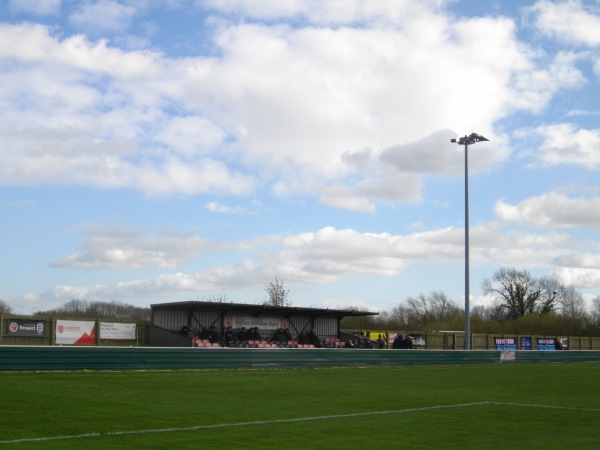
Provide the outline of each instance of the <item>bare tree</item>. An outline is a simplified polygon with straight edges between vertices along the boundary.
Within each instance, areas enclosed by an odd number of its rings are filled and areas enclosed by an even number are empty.
[[[88,311],[90,304],[90,302],[83,300],[77,299],[73,299],[58,307],[55,311],[58,313],[64,314],[73,317],[87,316]]]
[[[391,320],[398,328],[405,329],[409,328],[410,321],[411,319],[411,315],[408,307],[404,304],[400,304],[392,309],[391,316]]]
[[[408,307],[409,313],[411,315],[418,319],[421,324],[426,325],[433,317],[432,313],[431,313],[428,300],[423,293],[416,297],[409,297],[406,302]]]
[[[537,300],[540,295],[540,291],[536,284],[535,280],[528,271],[518,271],[513,268],[501,268],[493,275],[492,279],[485,279],[482,283],[482,287],[484,294],[492,294],[496,296],[498,303],[504,311],[507,318],[512,319],[535,312],[535,305]]]
[[[219,295],[212,295],[209,297],[203,297],[203,301],[210,302],[221,303],[225,303],[229,302],[227,296],[222,294],[217,294]]]
[[[593,325],[599,329],[600,329],[600,296],[598,296],[592,300],[592,308],[590,316]]]
[[[263,305],[276,306],[291,306],[291,302],[289,299],[289,289],[285,290],[283,281],[278,280],[276,276],[274,282],[265,283],[265,290],[269,298],[263,301]]]
[[[406,324],[409,328],[425,328],[434,323],[438,324],[448,322],[462,314],[462,310],[441,291],[434,291],[428,296],[421,294],[416,297],[408,297],[404,305],[400,305],[393,310],[393,316],[400,323]]]
[[[496,298],[497,303],[504,312],[506,319],[513,319],[534,313],[547,314],[555,310],[566,292],[566,288],[556,280],[548,277],[536,279],[526,270],[517,270],[513,268],[500,268],[491,279],[485,279],[482,283],[483,294],[493,294]]]
[[[562,309],[562,314],[568,318],[577,319],[583,319],[586,315],[584,300],[582,294],[572,286],[562,288],[560,302]]]
[[[474,306],[471,310],[471,317],[475,319],[476,318],[482,321],[502,321],[506,319],[506,316],[501,306],[497,304],[488,306],[480,305]]]
[[[537,311],[542,314],[548,313],[554,311],[566,302],[573,301],[572,297],[575,292],[574,288],[570,288],[572,292],[566,292],[569,290],[557,280],[550,277],[544,277],[538,280],[538,284],[540,289],[540,296],[538,300]]]
[[[430,307],[430,308],[435,319],[439,321],[447,321],[458,315],[462,315],[462,309],[458,306],[446,296],[446,294],[440,291],[433,291],[428,298]]]
[[[1,300],[0,301],[0,314],[9,314],[13,313],[13,311],[11,307],[5,302]]]

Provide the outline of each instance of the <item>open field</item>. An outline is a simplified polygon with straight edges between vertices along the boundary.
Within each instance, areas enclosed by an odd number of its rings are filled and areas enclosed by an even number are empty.
[[[526,449],[598,448],[600,441],[600,363],[518,364],[489,365],[356,368],[129,372],[36,372],[0,373],[0,449],[207,448],[362,449],[366,448],[449,449],[515,448]]]

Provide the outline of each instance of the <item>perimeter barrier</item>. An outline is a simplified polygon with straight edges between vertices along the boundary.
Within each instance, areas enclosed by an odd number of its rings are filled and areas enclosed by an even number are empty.
[[[93,346],[87,347],[71,346],[67,347],[53,346],[0,346],[0,371],[123,370],[166,370],[270,368],[333,367],[362,367],[385,366],[487,364],[593,362],[600,362],[600,351],[501,351],[393,350],[343,349],[275,349],[192,348],[106,347]]]

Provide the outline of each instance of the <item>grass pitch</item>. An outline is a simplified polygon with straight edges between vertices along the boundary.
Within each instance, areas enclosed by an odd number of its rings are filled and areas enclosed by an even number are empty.
[[[515,364],[362,368],[235,370],[151,372],[92,372],[0,373],[0,396],[3,408],[0,417],[0,449],[114,449],[118,448],[171,449],[217,449],[221,448],[268,449],[363,449],[367,448],[422,449],[536,449],[597,448],[600,444],[600,363],[566,363],[562,364]]]

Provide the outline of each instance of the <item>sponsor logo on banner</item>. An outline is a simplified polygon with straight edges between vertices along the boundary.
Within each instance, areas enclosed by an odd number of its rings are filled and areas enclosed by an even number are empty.
[[[263,330],[275,330],[279,329],[283,322],[281,318],[255,317],[241,317],[234,316],[232,319],[232,328],[238,329],[243,327],[248,328],[253,327],[257,327]]]
[[[532,348],[532,337],[530,336],[521,336],[520,339],[520,346],[521,350],[531,350]]]
[[[537,338],[538,350],[547,350],[551,351],[555,350],[555,339],[553,338]]]
[[[80,321],[58,320],[56,322],[56,333],[55,340],[56,344],[90,345],[95,345],[96,338],[95,331],[95,322],[87,321]]]
[[[495,341],[496,349],[499,350],[516,350],[517,348],[517,338],[515,337],[494,337]]]
[[[230,326],[233,327],[234,325],[233,317],[229,315],[225,315],[223,319],[223,328],[226,328]]]
[[[41,320],[21,319],[13,319],[7,323],[7,335],[12,336],[42,337],[46,337],[46,330],[45,321]]]

